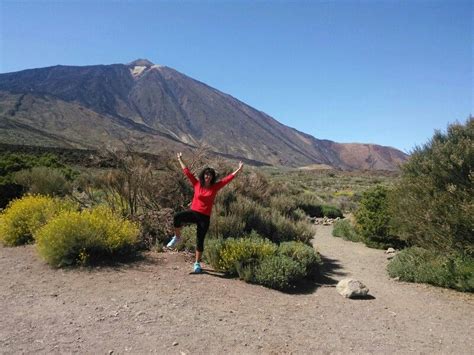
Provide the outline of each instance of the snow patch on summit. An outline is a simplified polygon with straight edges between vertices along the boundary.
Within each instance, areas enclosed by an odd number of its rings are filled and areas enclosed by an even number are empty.
[[[156,65],[149,66],[145,66],[137,65],[129,69],[133,77],[136,78],[142,75],[145,71],[154,69],[158,69],[158,70],[165,67],[166,66],[155,64]]]
[[[146,68],[146,66],[136,66],[130,69],[131,73],[134,77],[140,76]]]

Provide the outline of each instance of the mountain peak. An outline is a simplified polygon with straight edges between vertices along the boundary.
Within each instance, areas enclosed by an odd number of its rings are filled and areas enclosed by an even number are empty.
[[[133,67],[137,66],[150,67],[154,65],[155,64],[146,59],[138,59],[133,61],[129,63],[128,62],[128,66]]]

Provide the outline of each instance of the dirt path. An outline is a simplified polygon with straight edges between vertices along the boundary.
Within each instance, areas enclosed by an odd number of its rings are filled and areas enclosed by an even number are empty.
[[[183,253],[147,254],[143,261],[126,266],[102,268],[91,270],[53,270],[38,258],[33,246],[14,248],[0,248],[0,353],[115,353],[168,353],[172,354],[235,353],[428,353],[472,353],[473,343],[474,296],[448,290],[391,281],[385,273],[386,260],[383,251],[368,249],[361,245],[330,237],[331,227],[318,227],[315,244],[327,260],[326,276],[322,284],[303,294],[287,294],[212,274],[190,275],[191,259]],[[346,275],[354,276],[367,284],[374,299],[362,300],[348,300],[337,294],[332,284]]]

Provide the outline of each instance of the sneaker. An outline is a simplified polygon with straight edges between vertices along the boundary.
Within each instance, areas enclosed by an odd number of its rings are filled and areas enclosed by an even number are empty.
[[[175,247],[176,245],[180,240],[180,238],[176,236],[173,236],[171,240],[167,245],[166,247],[171,249]]]
[[[202,270],[201,266],[199,262],[195,262],[194,265],[194,272],[197,273],[201,273],[202,271]]]

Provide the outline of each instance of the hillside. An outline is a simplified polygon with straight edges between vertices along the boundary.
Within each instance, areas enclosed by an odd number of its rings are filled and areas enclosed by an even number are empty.
[[[9,143],[82,148],[97,148],[105,145],[120,146],[125,142],[139,151],[156,153],[163,149],[182,150],[204,145],[213,151],[239,159],[243,158],[270,164],[296,167],[322,163],[334,168],[353,169],[396,170],[398,165],[408,157],[394,148],[368,144],[342,144],[327,140],[321,140],[284,125],[269,116],[222,92],[166,66],[155,65],[147,60],[138,60],[127,65],[121,64],[76,67],[60,66],[28,70],[0,75],[0,143]]]

